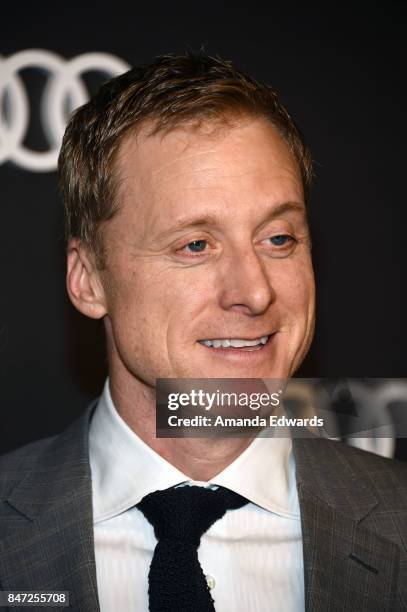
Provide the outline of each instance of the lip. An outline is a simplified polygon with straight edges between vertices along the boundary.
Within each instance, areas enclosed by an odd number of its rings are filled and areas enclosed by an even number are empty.
[[[233,363],[241,363],[239,362],[251,363],[260,362],[267,358],[273,349],[275,344],[275,339],[277,332],[266,334],[263,335],[270,335],[265,345],[261,344],[254,347],[230,348],[219,347],[219,348],[208,347],[198,342],[199,346],[206,351],[208,355],[212,355],[214,359],[218,358],[229,361]]]

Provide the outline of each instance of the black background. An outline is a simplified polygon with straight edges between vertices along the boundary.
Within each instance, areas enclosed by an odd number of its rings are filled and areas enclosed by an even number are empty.
[[[310,213],[318,291],[318,316],[315,342],[298,375],[341,377],[407,377],[405,346],[407,338],[404,291],[406,264],[405,131],[404,127],[405,37],[406,24],[404,2],[315,4],[268,2],[264,4],[249,2],[240,7],[235,2],[113,3],[6,3],[0,11],[0,55],[7,56],[23,49],[39,48],[57,52],[67,59],[89,51],[110,52],[131,64],[147,62],[160,53],[201,49],[234,60],[242,69],[274,86],[304,133],[315,160],[316,179],[311,199]],[[76,313],[66,297],[62,213],[57,191],[57,173],[32,173],[7,163],[0,166],[0,385],[1,419],[0,451],[5,451],[34,439],[60,431],[80,413],[89,400],[100,392],[106,372],[103,326]],[[30,95],[32,117],[26,143],[38,149],[46,148],[37,108],[45,78],[28,70],[24,77]],[[398,443],[398,457],[405,455],[405,444]],[[88,78],[90,92],[101,82]]]

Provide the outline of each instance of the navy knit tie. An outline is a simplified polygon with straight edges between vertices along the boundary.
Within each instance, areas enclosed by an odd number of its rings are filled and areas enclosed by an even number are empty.
[[[149,612],[214,612],[214,601],[211,595],[198,559],[197,551],[201,537],[209,528],[214,523],[222,517],[228,509],[237,509],[248,503],[248,499],[220,486],[216,490],[197,486],[182,486],[152,493],[143,498],[137,506],[153,527],[158,542],[154,551],[149,573]]]

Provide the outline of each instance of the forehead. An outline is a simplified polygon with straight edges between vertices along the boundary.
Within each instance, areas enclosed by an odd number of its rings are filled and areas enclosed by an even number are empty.
[[[126,208],[138,206],[140,215],[170,214],[176,216],[185,212],[185,207],[216,209],[236,213],[240,205],[248,209],[274,203],[279,204],[285,201],[303,202],[304,198],[300,170],[291,150],[271,123],[264,119],[247,118],[229,125],[221,125],[208,122],[195,126],[183,126],[166,133],[151,134],[148,127],[124,139],[117,156],[116,169],[119,177],[120,191],[119,195],[120,205]]]

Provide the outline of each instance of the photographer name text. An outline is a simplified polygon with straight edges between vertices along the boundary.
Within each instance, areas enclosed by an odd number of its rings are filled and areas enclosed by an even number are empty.
[[[324,421],[322,417],[315,416],[308,418],[293,418],[282,415],[269,415],[268,419],[258,415],[251,417],[230,417],[218,416],[214,418],[208,416],[198,415],[189,418],[172,415],[168,417],[168,425],[171,427],[187,427],[198,428],[207,427],[230,428],[240,427],[247,428],[282,427],[324,427]]]

